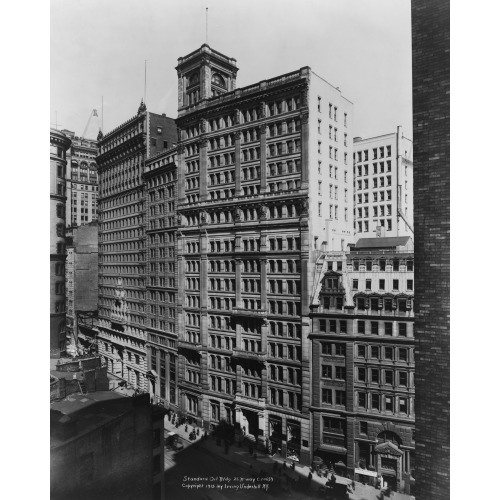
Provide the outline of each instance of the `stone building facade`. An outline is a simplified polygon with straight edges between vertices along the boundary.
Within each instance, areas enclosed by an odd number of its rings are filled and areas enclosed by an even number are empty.
[[[147,277],[145,282],[146,294],[147,337],[146,346],[149,386],[149,391],[155,401],[169,409],[178,410],[177,343],[178,336],[177,321],[177,216],[176,211],[177,189],[177,148],[175,147],[146,160],[144,176],[145,194],[145,234],[146,250],[145,254]]]
[[[352,104],[308,67],[236,90],[236,61],[204,45],[199,49],[178,60],[179,115],[177,121],[180,137],[178,152],[178,224],[177,257],[178,264],[179,404],[182,411],[205,426],[215,426],[222,420],[235,424],[241,435],[261,448],[280,450],[283,456],[309,463],[312,449],[309,422],[311,360],[308,337],[310,330],[309,306],[315,257],[320,250],[340,250],[352,241]],[[335,185],[343,195],[336,201],[333,196]]]
[[[415,413],[413,312],[414,266],[413,246],[410,238],[363,238],[348,252],[333,252],[322,255],[317,262],[313,302],[311,307],[312,327],[312,357],[316,362],[311,365],[312,396],[311,404],[312,447],[314,455],[334,465],[336,472],[372,484],[381,479],[395,491],[409,493],[413,481],[411,475],[415,447],[414,432]]]
[[[98,186],[97,165],[95,159],[98,152],[97,145],[97,141],[76,136],[74,132],[66,130],[62,131],[71,139],[71,147],[67,158],[68,162],[66,174],[66,186],[67,196],[66,219],[68,225],[77,226],[95,221],[97,221],[97,208]]]
[[[450,250],[450,0],[435,2],[429,0],[412,0],[413,95],[414,179],[415,227],[415,282],[416,378],[415,382],[416,396],[416,500],[436,499],[442,500],[450,498]]]
[[[50,133],[50,349],[51,357],[58,357],[66,350],[66,319],[65,280],[65,237],[66,215],[66,152],[70,146],[71,140],[61,132],[51,128]]]
[[[146,159],[168,149],[177,139],[175,124],[173,119],[147,111],[146,106],[141,102],[137,115],[104,136],[99,135],[99,154],[96,159],[99,175],[99,208],[98,243],[99,247],[98,300],[99,319],[97,328],[99,353],[107,359],[109,372],[122,378],[135,387],[148,391],[146,350],[145,345],[148,340],[146,306],[146,275],[145,192],[143,177]]]

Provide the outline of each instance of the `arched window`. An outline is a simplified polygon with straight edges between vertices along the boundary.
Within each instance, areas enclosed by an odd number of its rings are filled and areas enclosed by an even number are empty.
[[[220,87],[225,88],[226,88],[226,83],[224,78],[218,73],[214,73],[212,77],[212,83]]]

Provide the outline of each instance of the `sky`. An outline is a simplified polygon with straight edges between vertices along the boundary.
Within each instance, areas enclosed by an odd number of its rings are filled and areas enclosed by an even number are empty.
[[[316,73],[341,90],[342,95],[354,103],[354,136],[369,137],[392,132],[401,124],[405,136],[412,137],[411,40],[410,0],[73,0],[50,0],[50,124],[82,135],[89,121],[86,137],[95,138],[102,123],[105,134],[135,115],[144,93],[146,59],[146,102],[148,110],[175,118],[177,114],[177,59],[195,50],[207,41],[206,7],[208,7],[208,44],[216,50],[236,59],[238,67],[237,87],[242,87],[308,66]],[[98,111],[98,118],[89,119],[94,108]]]

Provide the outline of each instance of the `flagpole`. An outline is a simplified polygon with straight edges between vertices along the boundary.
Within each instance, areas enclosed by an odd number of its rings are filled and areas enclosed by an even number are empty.
[[[147,89],[146,85],[147,71],[147,60],[145,60],[144,75],[144,104],[146,104],[146,95]]]

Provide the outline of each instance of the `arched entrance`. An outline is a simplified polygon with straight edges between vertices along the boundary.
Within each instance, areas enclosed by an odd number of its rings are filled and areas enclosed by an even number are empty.
[[[402,441],[400,437],[395,433],[391,431],[382,431],[377,437],[378,444],[375,446],[374,451],[376,454],[377,469],[383,480],[393,491],[399,491],[402,474],[402,458],[404,453],[400,449]]]

